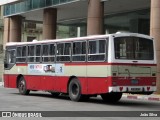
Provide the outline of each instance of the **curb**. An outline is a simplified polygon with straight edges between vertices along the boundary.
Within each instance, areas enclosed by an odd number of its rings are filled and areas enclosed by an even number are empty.
[[[158,101],[159,103],[160,99],[160,95],[154,95],[156,94],[148,95],[129,95],[125,94],[121,97],[132,100],[139,100],[152,101]]]

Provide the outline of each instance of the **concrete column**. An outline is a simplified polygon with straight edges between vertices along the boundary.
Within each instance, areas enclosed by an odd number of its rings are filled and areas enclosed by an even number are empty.
[[[22,23],[22,16],[13,16],[11,17],[10,18],[10,27],[9,38],[9,42],[21,42],[21,37],[22,29],[21,31]]]
[[[56,34],[57,20],[57,9],[53,8],[49,8],[44,10],[43,23],[43,39],[56,39]]]
[[[151,0],[151,13],[150,20],[151,18],[150,27],[150,34],[153,38],[154,37],[156,44],[156,50],[157,56],[156,54],[157,58],[157,66],[158,64],[157,69],[157,93],[160,93],[160,0]]]
[[[3,44],[4,46],[2,47],[5,47],[5,44],[10,41],[9,40],[10,26],[10,18],[4,18],[4,33],[3,37],[4,35],[3,40]]]
[[[101,0],[88,0],[88,11],[87,26],[87,35],[103,34],[104,17],[104,2],[101,2]]]

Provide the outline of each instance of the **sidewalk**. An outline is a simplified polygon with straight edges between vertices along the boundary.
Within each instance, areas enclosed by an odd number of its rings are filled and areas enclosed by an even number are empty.
[[[152,101],[160,101],[160,93],[159,95],[157,94],[145,95],[141,95],[135,94],[137,95],[127,94],[123,94],[123,96],[121,97],[126,98],[132,100],[139,100]]]

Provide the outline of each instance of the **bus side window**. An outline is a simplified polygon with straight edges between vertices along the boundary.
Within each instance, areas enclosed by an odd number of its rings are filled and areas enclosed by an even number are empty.
[[[26,62],[26,53],[27,49],[26,51],[26,46],[21,46],[17,47],[17,53],[16,58],[16,62]]]
[[[63,61],[70,62],[71,54],[71,43],[58,43],[57,46],[57,52],[56,61]]]
[[[86,41],[82,42],[83,41],[79,42],[74,42],[73,44],[73,48],[72,61],[86,61]]]
[[[49,55],[49,60],[52,62],[54,62],[55,58],[55,44],[50,44]]]
[[[105,58],[106,54],[105,56],[106,50],[106,40],[90,40],[88,44],[88,61],[105,61]]]
[[[36,60],[35,58],[36,62],[41,62],[41,45],[36,45]]]
[[[43,50],[42,55],[43,62],[49,62],[49,45],[47,44],[48,45],[44,44],[43,46]]]
[[[36,50],[34,48],[36,47],[34,46],[28,46],[28,62],[34,62],[34,54],[35,54],[34,50]]]

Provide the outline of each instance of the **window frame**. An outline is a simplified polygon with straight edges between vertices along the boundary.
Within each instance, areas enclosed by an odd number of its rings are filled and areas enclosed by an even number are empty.
[[[42,44],[35,44],[35,46],[34,50],[35,48],[34,53],[34,58],[35,56],[34,61],[35,63],[41,63],[42,61]],[[37,56],[37,52],[36,54],[37,50],[37,46],[40,46],[40,56]],[[37,58],[39,57],[41,59],[37,62],[36,59]]]
[[[53,63],[51,62],[55,63],[56,59],[56,43],[53,42],[53,43],[42,44],[41,49],[42,49],[41,52],[41,57],[42,63]],[[48,55],[44,56],[43,53],[44,50],[43,47],[45,45],[49,46],[48,47]],[[50,51],[51,45],[54,45],[55,49],[54,47],[54,55],[50,55]],[[54,57],[54,60],[53,61],[49,60],[51,61],[44,61],[44,57],[45,58],[51,59],[51,57]]]
[[[89,39],[87,42],[87,62],[103,62],[107,61],[108,57],[108,38],[102,38],[98,39]],[[89,42],[92,41],[105,41],[105,44],[104,49],[105,47],[104,53],[90,54],[89,53]],[[89,56],[92,55],[104,55],[104,60],[89,60]]]
[[[18,63],[26,63],[28,58],[27,51],[28,53],[28,46],[27,45],[23,45],[21,46],[16,46],[16,53],[15,60],[16,58],[15,62]],[[26,47],[26,51],[25,54],[27,55],[23,56],[23,47]],[[21,51],[21,56],[16,55],[18,54],[18,48],[21,48],[21,50],[20,53]],[[17,59],[23,59],[24,57],[25,61],[21,62],[22,61],[17,61]]]
[[[114,41],[113,45],[114,43],[114,59],[117,60],[154,60],[154,44],[153,40],[146,38],[134,36],[122,36],[114,38],[113,42]],[[116,51],[116,48],[118,48],[116,45],[122,45],[118,43],[119,41],[122,42],[122,40],[125,40],[126,43],[127,41],[126,45],[127,47],[124,48],[126,49],[125,52],[124,52],[127,55],[125,56],[119,55],[124,53],[123,52],[122,52],[120,52],[124,50],[119,47],[119,50],[120,51]],[[150,47],[151,46],[147,46],[151,48],[151,50],[152,51],[147,53],[146,51],[142,51],[147,48],[146,47],[146,46],[144,45],[149,44],[150,41],[152,44],[152,46]],[[151,54],[152,57],[141,57],[143,56],[140,56],[144,54]],[[142,47],[141,45],[143,44],[141,44],[144,39],[145,40],[145,44],[144,42]],[[129,45],[129,44],[133,45],[130,47],[127,46]],[[137,44],[136,45],[137,40],[139,44]],[[137,48],[139,48],[137,52],[136,49]],[[130,50],[129,52],[129,47],[130,49]],[[136,46],[138,45],[138,47]],[[149,43],[146,43],[147,42]]]
[[[72,42],[60,42],[56,43],[56,60],[55,58],[56,62],[57,63],[61,63],[68,62],[72,62],[72,46],[73,46]],[[64,44],[68,44],[66,43],[70,43],[70,51],[69,49],[70,55],[60,55],[57,54],[58,50],[58,48],[57,50],[58,46],[57,48],[58,44],[63,44],[64,49],[63,50],[63,54],[64,54],[65,49],[64,51],[65,47]],[[64,56],[68,57],[67,56],[71,59],[69,61],[63,60],[65,61],[59,61],[58,62],[57,57],[61,57],[59,56],[66,57]]]
[[[87,40],[80,40],[78,41],[73,41],[72,44],[72,57],[71,55],[72,59],[72,62],[86,62],[87,60],[87,47],[88,49],[87,44]],[[73,54],[73,48],[74,50],[73,45],[75,43],[83,43],[84,41],[85,45],[85,48],[86,46],[85,53],[86,54]],[[77,60],[79,61],[73,61],[73,56],[84,56],[85,58],[85,60],[83,61]]]
[[[27,62],[29,63],[36,63],[35,60],[35,46],[37,45],[33,44],[34,45],[31,44],[27,46],[28,51],[27,52]],[[33,56],[29,56],[29,47],[32,47],[30,46],[34,46],[34,52],[33,50],[34,54]],[[33,62],[30,62],[29,59],[30,58],[33,57],[33,59],[34,57]]]
[[[16,63],[16,45],[15,48],[11,47],[12,48],[7,47],[9,48],[6,48],[5,52],[4,65],[4,69],[6,70],[10,70]],[[15,62],[10,63],[9,60],[11,51],[14,51],[14,55],[13,60]]]

